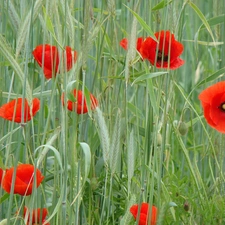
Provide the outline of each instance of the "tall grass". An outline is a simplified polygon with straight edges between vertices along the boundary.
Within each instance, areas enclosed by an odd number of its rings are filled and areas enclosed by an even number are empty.
[[[225,224],[224,175],[224,148],[225,144],[224,137],[206,124],[198,96],[201,91],[211,84],[223,79],[225,70],[224,43],[225,26],[223,1],[136,1],[132,0],[108,1],[41,0],[33,1],[26,0],[20,1],[2,0],[0,4],[0,101],[1,105],[14,98],[23,96],[30,100],[37,96],[41,102],[40,110],[33,120],[24,125],[17,124],[0,119],[0,167],[5,169],[23,163],[28,163],[38,166],[45,178],[40,187],[29,197],[9,194],[0,189],[0,224],[24,224],[22,214],[24,204],[30,208],[48,208],[48,221],[53,225],[86,225],[136,224],[129,211],[132,204],[146,202],[156,205],[159,211],[157,224]],[[161,30],[170,30],[184,46],[184,51],[181,57],[185,60],[185,64],[177,70],[163,70],[152,67],[148,61],[142,61],[138,53],[132,47],[126,51],[120,47],[119,42],[125,36],[134,46],[137,37],[148,37]],[[46,80],[41,69],[33,59],[32,52],[37,45],[45,43],[56,45],[62,55],[64,46],[70,46],[78,52],[78,60],[72,69],[50,80]],[[84,115],[78,115],[62,106],[60,98],[62,92],[68,92],[74,87],[91,92],[98,98],[99,108]]]

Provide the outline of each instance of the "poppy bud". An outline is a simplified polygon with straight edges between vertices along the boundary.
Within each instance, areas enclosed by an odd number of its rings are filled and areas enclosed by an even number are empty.
[[[180,121],[178,126],[178,130],[179,132],[182,136],[186,135],[188,131],[188,127],[186,123],[181,121]]]
[[[185,211],[189,211],[189,203],[186,201],[185,200],[184,206],[183,206]]]

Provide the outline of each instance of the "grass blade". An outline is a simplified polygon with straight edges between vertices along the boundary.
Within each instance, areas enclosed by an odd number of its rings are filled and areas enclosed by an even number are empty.
[[[192,2],[190,0],[189,3],[188,3],[196,13],[203,23],[205,27],[208,31],[211,36],[213,41],[215,42],[214,36],[209,24],[208,23],[205,17],[198,7]]]

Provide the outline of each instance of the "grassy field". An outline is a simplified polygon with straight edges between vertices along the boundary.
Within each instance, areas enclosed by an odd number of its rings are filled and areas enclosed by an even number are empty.
[[[38,168],[44,178],[34,179],[30,194],[15,193],[17,174],[13,173],[11,180],[12,188],[7,191],[3,183],[0,189],[0,225],[18,224],[85,225],[132,225],[136,224],[179,225],[225,225],[225,219],[225,150],[224,134],[208,124],[204,116],[199,94],[208,87],[224,79],[225,67],[224,47],[225,28],[224,1],[198,0],[151,0],[147,1],[121,0],[87,0],[83,1],[69,0],[25,0],[21,1],[9,0],[1,0],[0,5],[0,106],[15,99],[22,98],[22,118],[25,113],[26,104],[31,105],[32,99],[39,99],[40,109],[27,121],[14,122],[0,117],[0,166],[3,172],[3,180],[8,168],[16,169],[18,165],[29,164]],[[139,37],[156,39],[154,33],[169,30],[183,46],[183,52],[179,57],[186,62],[178,68],[158,68],[146,59],[142,59],[142,52],[136,49],[136,41]],[[39,63],[32,53],[37,46],[46,44],[56,46],[61,60],[51,79],[47,79],[40,64],[44,62],[43,55]],[[132,206],[145,202],[157,207],[157,222],[149,221],[145,223],[137,222],[142,213],[138,210],[136,221],[130,210]],[[66,100],[76,101],[78,94],[70,94],[73,89],[81,90],[84,94],[81,103],[86,98],[88,113],[67,110]],[[47,209],[48,213],[39,213],[40,221],[32,221],[24,211],[25,205],[30,212],[38,208]],[[73,51],[71,68],[68,68],[68,56],[65,52],[65,46],[70,46]],[[120,41],[124,38],[128,39],[127,51],[120,46]],[[29,174],[29,169],[23,169],[21,173],[21,179]],[[153,217],[153,211],[149,207],[149,217]],[[168,62],[173,57],[169,53]],[[223,101],[219,107],[223,110]],[[168,52],[175,51],[173,47]]]

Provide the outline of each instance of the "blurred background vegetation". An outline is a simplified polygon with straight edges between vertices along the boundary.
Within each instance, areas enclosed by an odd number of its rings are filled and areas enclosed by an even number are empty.
[[[11,196],[0,189],[0,219],[12,218],[7,224],[23,224],[23,220],[14,214],[26,204],[33,208],[42,207],[48,208],[48,216],[51,224],[85,225],[108,224],[136,224],[128,210],[133,203],[148,202],[157,206],[159,211],[158,224],[225,224],[224,175],[224,137],[205,123],[198,95],[205,88],[223,78],[225,70],[224,55],[224,2],[207,0],[179,1],[175,0],[161,1],[156,0],[146,1],[87,0],[83,1],[67,0],[25,0],[21,1],[1,0],[0,7],[0,101],[1,105],[13,98],[24,96],[30,99],[37,97],[41,100],[41,109],[32,121],[23,126],[0,119],[0,150],[1,167],[5,169],[20,163],[40,163],[39,167],[43,172],[45,179],[40,188],[31,197]],[[137,37],[147,37],[161,30],[169,30],[175,34],[176,39],[184,45],[184,51],[181,57],[186,63],[177,70],[169,70],[157,69],[141,59],[139,54],[132,49],[124,50],[119,45],[121,39],[126,37],[134,44]],[[32,52],[37,45],[46,43],[57,46],[62,55],[64,46],[69,46],[78,52],[78,60],[72,70],[66,73],[57,75],[56,79],[46,80],[41,69],[33,59]],[[99,108],[95,111],[81,116],[68,111],[61,105],[60,96],[63,91],[68,91],[74,87],[81,89],[86,88],[98,98]]]

